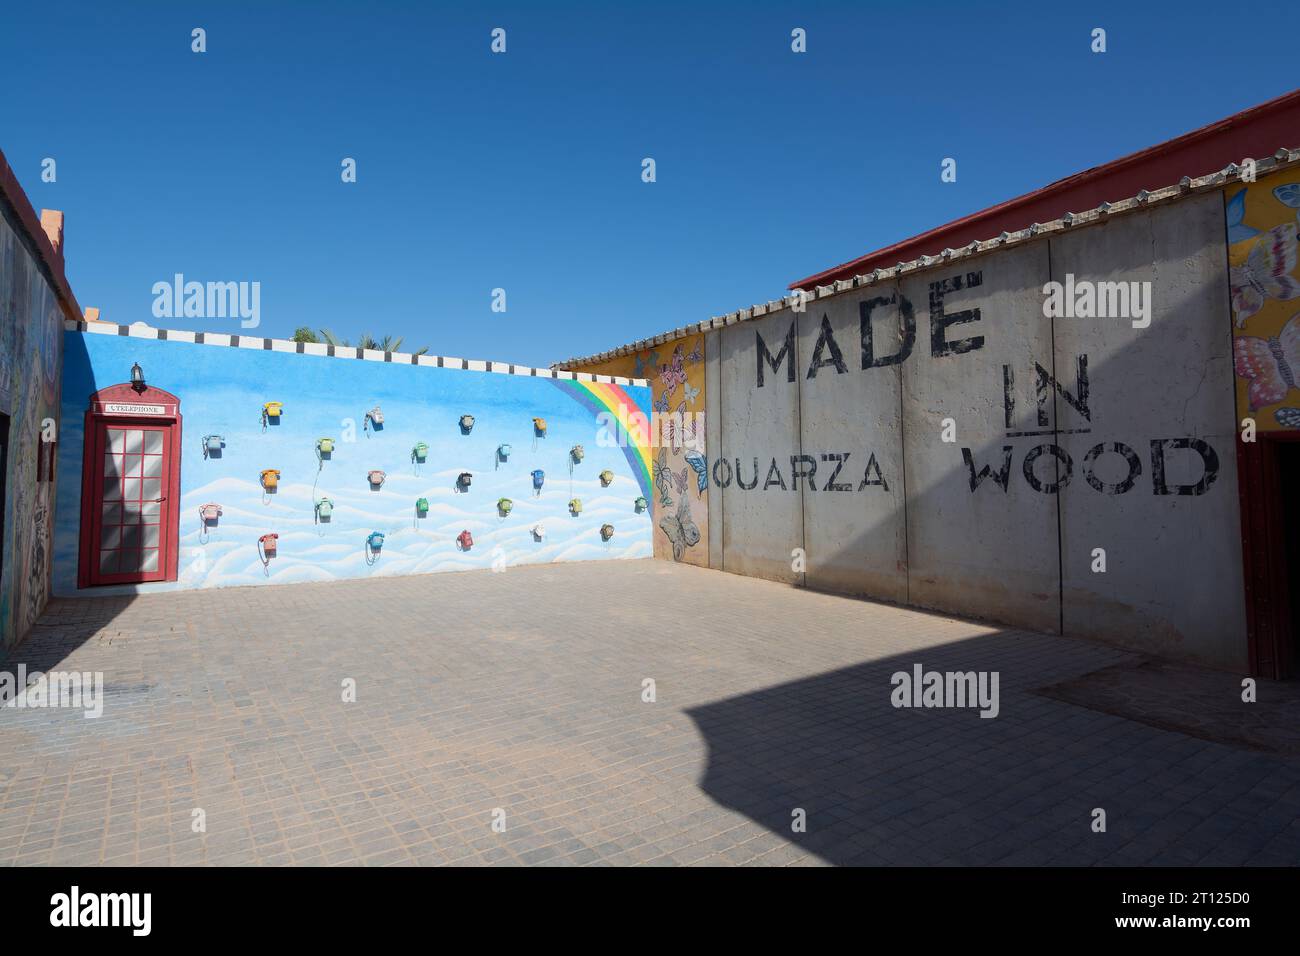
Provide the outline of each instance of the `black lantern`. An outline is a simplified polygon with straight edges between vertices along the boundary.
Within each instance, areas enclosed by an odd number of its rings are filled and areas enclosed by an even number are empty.
[[[146,385],[142,369],[138,363],[134,363],[131,369],[130,374],[131,387],[138,393],[142,393],[146,389]]]

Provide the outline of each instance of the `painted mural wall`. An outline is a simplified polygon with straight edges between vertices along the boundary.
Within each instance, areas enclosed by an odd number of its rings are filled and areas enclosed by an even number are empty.
[[[63,392],[65,431],[60,449],[54,590],[60,595],[253,585],[486,568],[545,562],[650,557],[651,512],[638,501],[650,495],[651,467],[644,425],[617,420],[619,408],[648,419],[650,396],[646,387],[302,354],[282,350],[157,340],[155,329],[129,335],[66,332]],[[181,422],[177,581],[77,590],[83,513],[83,423],[91,394],[126,382],[138,362],[148,385],[176,396]],[[133,476],[141,459],[149,474],[148,436],[133,449],[128,429],[116,449],[106,449],[107,469]],[[119,546],[130,530],[114,527],[90,551]],[[277,414],[266,414],[265,403],[282,403]],[[128,500],[140,486],[127,477]],[[272,534],[273,556],[260,540]],[[276,472],[273,490],[262,479]]]
[[[1300,387],[1295,376],[1300,373],[1300,278],[1297,274],[1297,226],[1300,221],[1300,173],[1293,169],[1235,187],[1226,193],[1227,236],[1231,286],[1238,417],[1254,419],[1258,431],[1300,430]]]
[[[604,362],[573,366],[575,370],[598,374],[648,379],[653,396],[652,443],[654,490],[654,556],[709,567],[708,457],[706,435],[708,397],[705,380],[705,335],[697,334]]]
[[[786,309],[710,332],[710,521],[716,533],[716,565],[725,570],[983,618],[1038,630],[1092,637],[1227,667],[1246,666],[1246,645],[1235,436],[1223,196],[1210,192],[905,276],[811,302],[802,314]],[[1045,290],[1052,281],[1074,290],[1116,282],[1146,303],[1146,315],[1048,314]]]
[[[0,338],[0,414],[8,417],[8,442],[4,450],[5,479],[0,590],[0,646],[10,647],[21,641],[47,603],[50,593],[53,485],[49,467],[54,445],[42,443],[42,434],[57,441],[62,314],[58,300],[9,210],[0,202]],[[42,426],[48,420],[54,427]]]

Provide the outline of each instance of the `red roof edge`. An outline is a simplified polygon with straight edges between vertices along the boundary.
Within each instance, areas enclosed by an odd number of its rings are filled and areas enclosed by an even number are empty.
[[[40,219],[19,183],[4,153],[0,150],[0,193],[15,213],[20,225],[35,248],[62,306],[66,317],[76,320],[82,319],[82,311],[66,279],[62,256],[55,249],[41,224]]]
[[[1174,184],[1185,175],[1194,177],[1214,172],[1243,159],[1270,156],[1279,148],[1294,148],[1300,144],[1300,88],[1185,134],[1074,175],[789,284],[790,289],[808,289],[917,258],[1026,227],[1035,222],[1045,222],[1131,196],[1143,189],[1153,189]]]

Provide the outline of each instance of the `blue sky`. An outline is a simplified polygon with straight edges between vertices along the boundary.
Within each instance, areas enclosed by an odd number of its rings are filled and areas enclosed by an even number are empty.
[[[368,3],[51,3],[7,4],[0,18],[0,144],[34,205],[66,212],[68,275],[79,300],[112,321],[239,332],[231,319],[153,319],[153,284],[181,271],[189,280],[261,282],[261,334],[287,338],[298,325],[325,326],[344,336],[390,333],[440,354],[541,364],[597,351],[777,296],[794,279],[1271,98],[1297,86],[1294,41],[1286,28],[1252,30],[1228,7],[1188,3],[963,4],[785,3],[504,4]],[[493,27],[507,29],[507,54],[488,51]],[[1108,52],[1090,53],[1090,31],[1107,29]],[[940,182],[940,161],[958,159],[957,183]],[[207,29],[207,53],[191,53],[190,30]],[[342,158],[357,159],[358,182],[340,182]],[[808,53],[791,53],[790,31],[807,30]],[[508,312],[491,312],[491,290],[506,289]],[[657,183],[641,182],[642,158],[656,159]],[[40,181],[44,157],[56,158],[58,181]]]

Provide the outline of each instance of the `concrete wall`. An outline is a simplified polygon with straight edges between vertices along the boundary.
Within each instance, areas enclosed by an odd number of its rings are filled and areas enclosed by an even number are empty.
[[[933,608],[1034,629],[1095,637],[1228,667],[1246,667],[1245,620],[1233,434],[1234,406],[1222,196],[1213,192],[906,276],[899,285],[873,285],[721,328],[708,337],[720,368],[705,373],[717,429],[711,424],[711,519],[720,525],[709,563],[725,570]],[[1134,329],[1130,313],[1122,317],[1046,316],[1044,284],[1068,275],[1076,280],[1150,283],[1150,325]],[[793,327],[793,343],[775,369],[765,356],[777,357]],[[792,569],[791,551],[806,551],[806,570]]]
[[[902,282],[902,293],[918,311],[917,347],[902,366],[904,443],[907,478],[908,589],[912,604],[992,618],[1046,632],[1059,627],[1059,573],[1055,497],[1035,491],[1022,477],[1022,457],[1040,441],[1035,437],[1011,438],[1007,435],[1039,430],[1033,389],[1021,388],[1009,425],[1003,396],[1004,367],[1021,383],[1032,383],[1036,361],[1051,370],[1051,322],[1043,316],[1041,288],[1048,278],[1048,243],[1033,243],[963,267],[913,276]],[[943,441],[942,426],[947,418],[955,430],[954,441]],[[1050,459],[1039,464],[1037,473],[1051,477]],[[977,479],[986,466],[990,477]]]
[[[158,330],[110,327],[115,334],[73,330],[66,332],[63,393],[64,435],[60,450],[55,585],[59,594],[98,594],[123,588],[78,589],[85,414],[91,394],[127,380],[133,363],[141,365],[148,384],[178,397],[181,431],[178,581],[128,585],[125,590],[144,591],[292,582],[652,555],[650,512],[636,510],[636,498],[650,496],[650,462],[644,429],[622,447],[608,434],[620,404],[648,417],[650,394],[646,387],[486,371],[385,361],[381,352],[362,359],[295,353],[293,343],[241,342],[232,348],[223,336],[210,336],[207,344],[158,339]],[[263,534],[279,533],[278,554],[263,567],[256,543]],[[215,526],[203,530],[198,509],[210,501],[224,511]],[[262,424],[262,405],[269,400],[285,403],[279,424]],[[267,495],[258,481],[263,468],[281,471],[279,488]],[[221,434],[227,443],[219,456],[204,456],[203,437]],[[376,529],[387,536],[378,558],[367,554],[366,537]],[[365,428],[366,412],[378,404],[384,413],[383,429]],[[328,522],[317,521],[315,502],[330,497],[335,507]],[[316,457],[319,437],[336,439],[328,461]],[[366,480],[369,470],[385,470],[387,480],[376,489]],[[475,544],[467,552],[456,545],[461,530],[471,531]],[[418,441],[429,446],[425,462],[413,462],[411,452]],[[533,417],[547,419],[546,437],[534,438]],[[505,496],[515,505],[507,517],[499,515],[496,502]],[[531,472],[546,472],[541,494],[534,494]],[[584,460],[571,466],[570,448],[584,445]],[[567,503],[577,496],[584,504],[579,516],[570,515]],[[464,413],[476,418],[467,435],[457,424]],[[461,472],[473,475],[468,491],[456,483]],[[416,515],[417,498],[429,500],[428,514]],[[608,543],[598,533],[605,523],[616,529]],[[496,453],[503,442],[513,447],[505,462]],[[529,530],[540,521],[546,534],[540,541]],[[607,488],[598,477],[607,468],[614,476]]]
[[[801,482],[803,546],[810,558],[804,582],[811,587],[902,602],[907,600],[905,497],[906,490],[900,396],[900,365],[893,361],[899,350],[899,332],[907,323],[905,307],[894,288],[884,287],[865,299],[841,297],[814,304],[799,315],[798,448],[804,470],[814,470],[815,478]],[[873,360],[884,363],[866,373],[861,371],[861,324],[865,313],[872,330]]]
[[[803,583],[802,573],[794,570],[792,551],[803,546],[802,495],[792,487],[791,456],[799,454],[799,366],[796,316],[787,309],[773,316],[725,328],[715,338],[720,347],[721,445],[711,464],[711,479],[721,487],[723,570],[780,581]],[[755,387],[760,361],[767,387]]]
[[[30,234],[7,204],[0,200],[0,415],[8,416],[8,447],[0,447],[5,473],[0,594],[0,646],[10,647],[21,641],[49,600],[54,487],[48,463],[40,462],[42,454],[52,456],[52,446],[41,443],[44,421],[57,426],[63,313],[56,292],[43,271]],[[57,427],[46,436],[57,439]]]
[[[1131,323],[1059,320],[1055,323],[1056,365],[1063,370],[1086,354],[1091,382],[1089,423],[1074,415],[1065,425],[1091,425],[1091,433],[1058,438],[1075,463],[1075,475],[1060,497],[1065,632],[1104,638],[1234,666],[1245,658],[1244,599],[1235,443],[1235,420],[1222,197],[1210,193],[1182,201],[1172,209],[1137,213],[1052,241],[1052,277],[1151,282],[1151,327],[1137,330]],[[1096,547],[1106,550],[1107,572],[1093,574],[1091,554]],[[1092,476],[1102,490],[1089,483],[1088,454],[1104,442]],[[1199,443],[1211,462],[1193,447],[1178,447],[1190,438]],[[1114,485],[1133,480],[1132,490],[1118,491]]]

